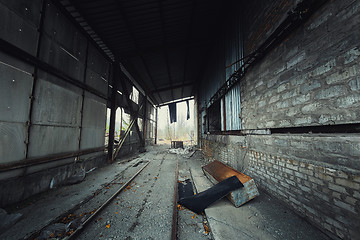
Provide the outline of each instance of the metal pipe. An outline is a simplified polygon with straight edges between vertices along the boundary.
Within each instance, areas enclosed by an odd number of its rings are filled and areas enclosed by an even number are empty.
[[[133,176],[123,185],[108,199],[88,218],[68,237],[64,239],[71,239],[78,235],[93,218],[110,203],[126,186],[142,171],[147,167],[150,162],[151,161],[148,161],[145,166],[144,166],[137,172],[136,172],[134,176]]]
[[[172,225],[171,240],[176,240],[177,238],[177,231],[178,213],[177,205],[178,197],[178,160],[177,158],[175,173],[175,182],[174,191],[173,208]]]
[[[28,158],[29,147],[30,143],[30,133],[32,122],[32,115],[35,98],[34,96],[36,91],[36,85],[38,78],[38,67],[34,66],[33,82],[32,87],[30,99],[30,103],[28,116],[28,120],[26,124],[27,131],[26,134],[26,141],[25,139],[26,147],[25,158]],[[41,10],[41,14],[40,21],[38,29],[39,35],[37,43],[36,56],[36,58],[39,58],[40,54],[42,38],[43,32],[42,31],[44,23],[46,5],[46,1],[43,1]]]
[[[85,90],[82,90],[82,96],[81,111],[81,115],[80,123],[81,123],[80,127],[79,140],[78,145],[79,151],[81,148],[81,136],[83,129],[84,112],[85,94]],[[87,40],[86,43],[85,60],[83,77],[83,81],[86,85],[86,77],[87,73],[88,63],[89,42]]]
[[[3,172],[31,166],[55,161],[67,158],[76,157],[87,154],[97,152],[104,151],[106,147],[102,147],[90,149],[80,151],[65,153],[50,155],[42,157],[36,158],[30,158],[20,161],[13,163],[5,164],[1,164],[0,167],[0,172]]]
[[[156,107],[160,107],[165,106],[171,103],[178,103],[183,102],[188,100],[192,100],[195,98],[192,96],[187,98],[186,98],[175,101],[172,101],[161,104]]]
[[[111,108],[110,119],[109,133],[108,148],[108,160],[109,162],[113,162],[113,158],[114,140],[115,122],[117,105],[116,103],[117,93],[117,82],[119,79],[119,68],[117,67],[117,63],[112,65],[113,71],[113,77],[112,75],[113,86],[111,94],[111,103],[110,110]]]

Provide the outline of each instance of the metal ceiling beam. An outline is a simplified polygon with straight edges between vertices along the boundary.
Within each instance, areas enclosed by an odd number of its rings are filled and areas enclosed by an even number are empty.
[[[152,77],[150,73],[150,71],[143,56],[142,56],[140,47],[134,34],[132,30],[132,28],[127,16],[123,9],[124,9],[121,2],[119,1],[114,0],[114,1],[116,4],[122,18],[124,22],[128,32],[131,38],[132,38],[136,48],[139,53],[140,57],[142,61],[148,76],[150,80],[152,85],[156,88],[156,86]],[[160,94],[158,94],[159,98],[161,102],[163,101]]]
[[[169,41],[167,45],[158,45],[150,47],[145,48],[141,49],[143,50],[142,53],[144,54],[148,54],[155,53],[159,51],[161,51],[165,48],[169,50],[182,50],[188,48],[188,49],[201,47],[202,46],[205,44],[207,44],[207,41],[201,41],[201,43],[194,43],[187,41],[178,41],[180,42],[175,42],[169,43]],[[135,51],[122,51],[118,53],[125,58],[134,57],[138,56],[138,53]]]
[[[190,24],[188,28],[187,39],[188,44],[186,47],[186,52],[184,64],[183,82],[183,84],[185,83],[186,79],[186,71],[188,63],[188,59],[190,48],[189,43],[191,39],[192,33],[192,28],[194,21],[194,17],[196,6],[196,0],[192,0],[192,6]],[[182,87],[181,93],[181,97],[183,97],[184,87]]]
[[[158,0],[158,5],[160,16],[161,26],[163,37],[163,44],[166,45],[167,43],[165,27],[164,21],[163,10],[163,0]],[[174,98],[174,94],[173,90],[172,85],[173,84],[171,74],[169,62],[169,58],[168,53],[166,48],[164,48],[163,51],[165,58],[167,71],[169,83],[171,88],[171,95],[173,100]]]
[[[94,29],[95,24],[90,20],[91,18],[89,17],[81,11],[83,9],[78,5],[76,0],[69,0],[69,1],[75,8],[79,13],[87,22],[88,25],[91,26],[92,29]],[[105,46],[109,48],[112,53],[115,48],[107,41],[101,40],[102,42],[106,42]],[[148,91],[149,93],[148,88],[145,83],[141,81],[144,89],[147,94]],[[70,13],[68,13],[62,5],[58,4],[59,7],[63,7],[60,9],[63,9],[65,13],[71,17]],[[102,36],[102,32],[100,31],[94,30],[95,33],[100,33],[97,35],[101,36],[100,35]],[[153,96],[152,95],[148,96],[153,100],[155,100]],[[84,31],[87,35],[85,36],[89,36],[88,33],[87,34],[85,30]],[[98,43],[96,43],[96,46],[99,47]],[[52,0],[53,2],[57,2],[56,0]],[[115,2],[116,5],[117,7],[117,2]],[[76,22],[75,18],[73,21]],[[80,26],[79,26],[80,28],[82,27]],[[156,100],[155,102],[157,102]]]
[[[167,91],[173,89],[180,88],[193,85],[193,83],[191,82],[187,83],[185,83],[183,84],[170,86],[162,88],[152,90],[151,92],[160,92]]]

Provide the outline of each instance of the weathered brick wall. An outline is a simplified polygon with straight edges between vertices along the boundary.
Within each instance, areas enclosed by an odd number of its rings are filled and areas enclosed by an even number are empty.
[[[359,29],[360,17],[360,1],[353,0],[335,1],[329,0],[302,26],[295,31],[277,47],[271,51],[260,61],[247,71],[246,76],[240,81],[242,124],[243,130],[291,127],[331,125],[353,123],[360,123],[360,33]],[[259,186],[280,199],[332,237],[346,239],[360,239],[360,141],[359,134],[282,134],[237,136],[203,135],[201,142],[205,158],[219,160],[253,177]],[[249,23],[244,53],[249,53],[267,37],[277,25],[276,20],[280,21],[298,1],[264,1],[258,0],[249,4]]]
[[[359,122],[360,116],[360,50],[359,46],[360,36],[359,26],[360,18],[360,1],[347,0],[345,1],[329,1],[307,22],[295,32],[279,46],[268,54],[264,59],[249,70],[245,78],[241,83],[243,125],[245,129],[274,128],[283,127],[306,126],[330,124],[338,124]]]
[[[346,160],[358,159],[360,146],[360,137],[354,136],[333,137],[309,134],[305,136],[278,135],[256,136],[233,136],[207,135],[202,141],[203,155],[209,160],[217,159],[245,173],[254,178],[258,186],[274,195],[325,232],[333,238],[339,237],[345,239],[357,239],[360,235],[360,168],[357,164],[352,168],[347,167]],[[342,164],[333,164],[338,157],[342,159]],[[319,149],[324,151],[313,151],[309,144]],[[330,161],[322,161],[323,157]],[[345,148],[349,152],[344,152]],[[310,152],[305,155],[305,151]]]
[[[261,0],[255,0],[251,1],[246,1],[246,11],[244,12],[245,26],[246,30],[245,34],[246,38],[245,45],[245,55],[249,54],[258,48],[273,32],[278,26],[281,22],[282,19],[286,17],[288,12],[296,7],[298,0],[281,0],[277,1]]]

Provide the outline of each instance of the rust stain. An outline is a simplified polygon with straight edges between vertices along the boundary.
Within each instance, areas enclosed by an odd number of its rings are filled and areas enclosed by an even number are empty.
[[[231,168],[224,164],[216,160],[209,164],[202,167],[204,171],[208,172],[211,175],[219,182],[220,182],[230,177],[235,176],[239,179],[240,182],[244,184],[245,183],[252,179],[252,178],[236,170]]]

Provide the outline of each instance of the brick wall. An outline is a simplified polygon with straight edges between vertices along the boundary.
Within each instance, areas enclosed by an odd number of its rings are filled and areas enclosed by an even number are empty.
[[[360,55],[359,43],[360,39],[359,27],[360,17],[360,1],[330,1],[326,4],[307,22],[251,69],[248,72],[245,78],[241,83],[241,92],[243,123],[245,129],[269,128],[339,124],[359,122],[360,116]],[[250,35],[256,34],[251,32]]]
[[[356,239],[360,236],[360,166],[355,169],[346,167],[346,163],[333,165],[331,161],[321,161],[321,158],[335,159],[337,155],[344,159],[356,159],[355,152],[360,149],[360,140],[358,136],[336,137],[327,136],[325,141],[319,141],[323,136],[307,136],[270,135],[266,136],[236,136],[206,135],[202,140],[202,148],[204,156],[209,160],[217,159],[254,178],[257,185],[282,201],[333,238]],[[317,142],[317,147],[327,149],[323,151],[312,151],[312,156],[304,153],[308,144]],[[352,146],[348,153],[343,154],[343,149]],[[346,154],[354,154],[354,157],[346,156]],[[330,142],[337,146],[332,148]],[[298,142],[305,137],[306,141]]]
[[[318,10],[305,24],[301,26],[279,45],[247,71],[246,75],[240,82],[242,127],[249,133],[256,129],[332,125],[354,123],[360,123],[360,33],[359,29],[360,17],[360,1],[352,0],[329,1]],[[203,134],[201,140],[203,154],[208,160],[217,159],[253,177],[259,186],[277,197],[332,237],[346,239],[360,239],[360,141],[359,134],[310,134],[279,134],[236,136]],[[264,1],[258,0],[247,4],[248,24],[245,39],[245,55],[249,53],[265,39],[286,15],[288,10],[293,8],[298,1]],[[209,87],[205,84],[199,87],[205,91]]]

